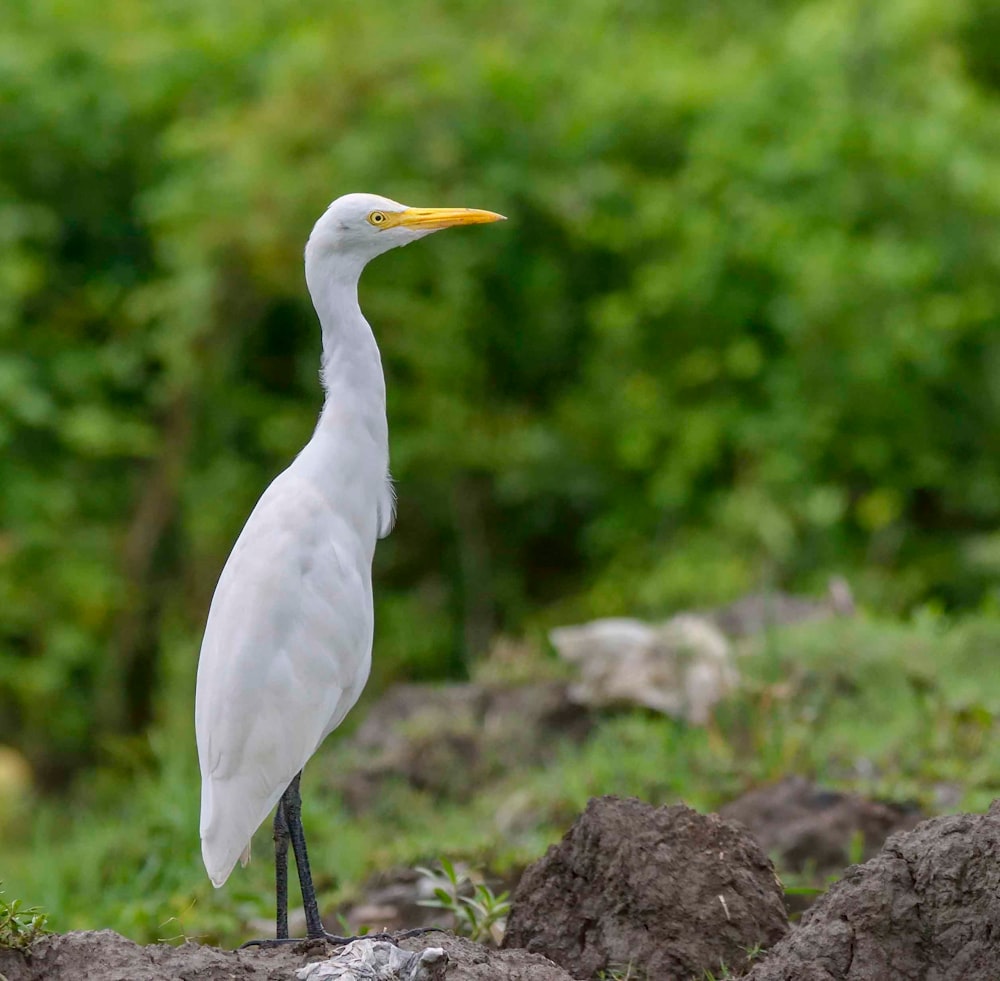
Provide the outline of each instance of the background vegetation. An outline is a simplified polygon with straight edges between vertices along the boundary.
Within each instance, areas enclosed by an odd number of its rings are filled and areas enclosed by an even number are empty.
[[[196,856],[191,697],[198,638],[218,571],[254,499],[308,437],[318,410],[318,333],[301,274],[301,250],[314,218],[340,192],[370,189],[414,204],[483,206],[509,215],[506,226],[447,234],[378,260],[362,282],[362,302],[379,338],[386,370],[400,523],[377,553],[378,627],[374,688],[394,677],[462,676],[500,632],[530,635],[555,622],[601,614],[661,615],[765,586],[819,589],[831,572],[846,573],[863,603],[887,616],[928,609],[991,620],[1000,561],[1000,69],[1000,16],[991,0],[767,0],[584,0],[283,2],[111,0],[100,12],[80,0],[7,0],[0,42],[0,660],[0,740],[27,756],[38,787],[62,791],[77,776],[77,807],[121,799],[123,775],[140,789],[130,807],[161,816],[145,834]],[[58,808],[34,812],[30,834],[68,835]],[[78,893],[65,881],[26,899],[56,907]],[[72,853],[79,874],[106,853],[89,846]],[[988,674],[993,645],[980,642],[970,663]]]

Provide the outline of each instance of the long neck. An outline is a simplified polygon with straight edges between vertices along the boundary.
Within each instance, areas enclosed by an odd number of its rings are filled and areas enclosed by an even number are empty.
[[[388,443],[385,416],[385,385],[379,351],[373,334],[360,309],[357,290],[361,269],[346,265],[331,271],[328,265],[320,276],[307,257],[306,272],[307,284],[322,327],[322,379],[326,398],[316,432],[346,424],[362,425],[382,444]]]
[[[356,531],[363,569],[369,569],[377,536],[390,530],[393,511],[393,498],[388,475],[389,456],[384,379],[377,342],[358,305],[357,286],[363,263],[355,268],[327,261],[318,263],[307,246],[306,263],[307,284],[322,327],[322,380],[326,398],[313,437],[294,461],[299,473],[311,478],[350,529]]]

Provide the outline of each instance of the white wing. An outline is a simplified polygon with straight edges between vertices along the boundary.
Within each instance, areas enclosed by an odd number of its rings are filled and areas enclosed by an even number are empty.
[[[196,730],[202,776],[201,846],[207,871],[216,886],[222,886],[256,830],[276,804],[289,782],[357,700],[369,672],[373,627],[370,567],[374,536],[350,525],[311,481],[296,475],[294,464],[271,484],[250,516],[223,571],[212,602],[199,662],[196,702]]]

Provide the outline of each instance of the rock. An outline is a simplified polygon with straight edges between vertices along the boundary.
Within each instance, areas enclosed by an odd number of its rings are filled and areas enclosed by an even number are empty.
[[[708,970],[718,974],[723,963],[734,971],[746,965],[748,949],[772,944],[785,934],[787,923],[780,887],[770,862],[747,832],[712,815],[703,816],[682,805],[657,808],[636,799],[595,798],[559,844],[526,870],[514,894],[503,947],[519,947],[546,955],[578,978],[591,978],[601,971],[631,969],[633,976],[654,978],[658,981],[688,981]]]
[[[801,926],[780,943],[746,976],[753,981],[885,981],[889,979],[934,979],[938,981],[996,981],[1000,973],[1000,803],[996,800],[986,815],[955,815],[926,821],[912,831],[891,836],[881,853],[864,865],[852,868],[803,918]]]
[[[544,763],[553,758],[563,740],[582,741],[592,728],[592,713],[569,699],[567,685],[558,681],[518,685],[488,685],[473,683],[443,685],[398,684],[391,687],[368,712],[362,726],[343,747],[327,779],[341,790],[347,803],[355,812],[367,810],[379,797],[385,781],[404,780],[411,786],[443,798],[460,799],[473,794],[484,782],[515,770]]]
[[[176,947],[164,944],[141,947],[110,930],[52,935],[36,943],[28,954],[0,949],[0,972],[9,981],[291,981],[306,964],[328,960],[341,949],[320,941],[304,941],[280,947],[225,951],[188,942]],[[430,948],[442,949],[448,960],[447,981],[574,981],[565,971],[543,957],[518,950],[500,951],[441,933],[402,940],[400,949],[418,952]],[[375,975],[372,980],[387,981],[391,976]],[[441,959],[434,953],[432,963],[441,964]]]
[[[840,871],[850,863],[855,840],[860,835],[864,858],[869,858],[880,849],[889,835],[897,831],[912,829],[924,816],[913,808],[869,800],[857,795],[826,790],[801,777],[789,777],[777,783],[755,789],[720,809],[720,818],[745,825],[768,854],[776,857],[780,869],[798,872],[809,869],[821,876]]]
[[[550,640],[561,658],[579,667],[580,680],[570,688],[570,697],[582,704],[597,707],[632,705],[641,706],[700,725],[707,723],[714,705],[735,689],[738,679],[731,648],[723,633],[706,618],[692,614],[682,614],[658,625],[627,618],[600,619],[582,625],[561,627],[550,631]]]
[[[329,959],[311,963],[295,972],[298,981],[442,981],[449,959],[442,947],[429,947],[419,951],[406,951],[392,942],[365,938],[356,940],[342,947]]]

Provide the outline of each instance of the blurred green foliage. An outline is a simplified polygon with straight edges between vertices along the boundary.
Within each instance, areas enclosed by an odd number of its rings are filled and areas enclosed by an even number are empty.
[[[999,20],[989,0],[759,1],[552,0],[298,3],[112,0],[96,15],[82,0],[7,0],[0,44],[0,505],[0,738],[24,748],[43,777],[55,783],[98,750],[132,759],[172,691],[166,649],[192,661],[216,574],[257,495],[307,438],[319,407],[318,333],[301,274],[301,251],[313,219],[340,192],[371,189],[414,204],[482,206],[508,214],[506,226],[446,234],[379,260],[362,282],[362,303],[380,339],[387,376],[400,524],[377,554],[379,675],[457,673],[495,634],[570,616],[624,612],[660,614],[678,605],[727,598],[760,583],[815,587],[833,570],[849,573],[863,597],[886,608],[980,604],[1000,568],[1000,127]]]

